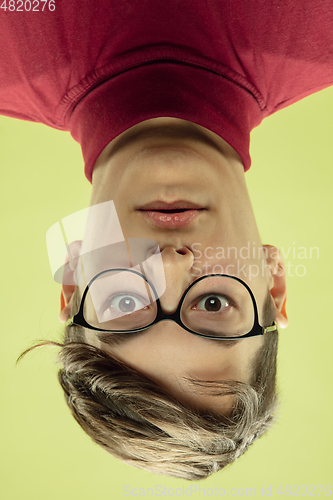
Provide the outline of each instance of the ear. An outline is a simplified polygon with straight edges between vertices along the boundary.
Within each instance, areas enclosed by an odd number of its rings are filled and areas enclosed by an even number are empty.
[[[276,312],[275,321],[280,328],[286,328],[288,325],[288,320],[286,312],[286,301],[287,297],[286,284],[286,275],[285,266],[280,252],[276,247],[269,245],[263,245],[266,256],[267,265],[268,265],[270,273],[269,289],[276,308]]]
[[[64,323],[68,321],[71,315],[71,312],[73,300],[73,296],[76,288],[75,281],[75,273],[76,267],[78,260],[77,258],[80,252],[82,241],[74,241],[69,246],[69,250],[66,256],[66,260],[64,268],[63,277],[63,281],[60,299],[60,309],[59,320]],[[70,253],[71,257],[70,261],[68,254]]]
[[[61,306],[60,309],[59,319],[62,323],[66,323],[69,319],[71,314],[72,302],[73,297],[76,287],[75,285],[64,285],[63,283],[62,287],[60,301]]]

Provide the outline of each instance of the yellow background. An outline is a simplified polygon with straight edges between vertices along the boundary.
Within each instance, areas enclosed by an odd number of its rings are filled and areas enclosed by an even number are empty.
[[[257,497],[262,496],[262,487],[271,489],[271,498],[283,498],[276,491],[280,485],[301,496],[294,485],[304,486],[317,485],[333,485],[332,460],[332,413],[333,407],[332,386],[333,330],[332,324],[333,296],[332,292],[333,140],[333,87],[305,99],[267,119],[252,134],[251,146],[252,166],[246,176],[263,243],[273,244],[283,249],[289,268],[287,309],[291,326],[280,332],[278,385],[281,403],[278,419],[272,430],[257,442],[234,464],[205,480],[192,483],[153,474],[127,466],[106,453],[90,440],[79,427],[68,411],[56,375],[56,349],[44,348],[31,353],[15,368],[16,357],[36,339],[61,339],[62,326],[58,321],[60,286],[52,280],[46,249],[45,234],[49,227],[63,217],[88,205],[91,187],[84,175],[80,148],[68,134],[41,125],[0,117],[1,213],[1,436],[0,495],[2,500],[80,500],[125,498],[123,486],[140,496],[134,488],[154,488],[157,484],[166,489],[161,498],[175,497],[186,498],[183,487],[190,498],[221,498],[207,488],[224,488],[229,495],[249,497],[246,488],[255,488]],[[299,247],[319,247],[319,258],[315,252],[311,259],[298,258]],[[319,486],[312,494],[318,497]],[[326,497],[323,488],[320,497]]]

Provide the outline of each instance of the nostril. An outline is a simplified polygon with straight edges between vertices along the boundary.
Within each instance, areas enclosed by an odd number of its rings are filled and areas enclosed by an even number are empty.
[[[176,250],[177,253],[183,255],[185,255],[188,251],[186,247],[182,247],[182,248]]]
[[[184,247],[177,248],[174,246],[166,245],[168,246],[163,247],[159,247],[160,252],[163,256],[168,254],[169,253],[173,254],[174,252],[180,254],[178,255],[182,255],[193,254],[193,253],[190,247],[182,246]]]

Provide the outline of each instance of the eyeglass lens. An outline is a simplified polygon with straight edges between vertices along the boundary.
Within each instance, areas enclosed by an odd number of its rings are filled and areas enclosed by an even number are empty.
[[[192,331],[200,334],[218,337],[238,337],[251,331],[255,320],[254,307],[249,291],[242,283],[230,277],[220,276],[202,278],[189,288],[182,303],[180,316],[183,324]],[[108,271],[97,277],[90,285],[85,301],[84,315],[88,324],[99,329],[120,331],[133,330],[145,327],[153,323],[157,315],[156,293],[142,275],[125,271]]]

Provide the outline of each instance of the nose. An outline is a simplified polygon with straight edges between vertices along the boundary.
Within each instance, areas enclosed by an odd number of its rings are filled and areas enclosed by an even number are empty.
[[[194,257],[192,251],[188,248],[184,246],[179,248],[173,247],[175,246],[168,246],[164,247],[161,251],[162,258],[165,265],[166,266],[174,265],[179,266],[191,268],[193,264]]]
[[[190,272],[194,262],[194,256],[192,251],[186,247],[177,248],[170,246],[162,248],[161,253],[165,275],[166,290],[160,298],[160,303],[163,311],[169,313],[174,312],[177,308],[179,302],[185,290],[191,282],[191,276]]]

